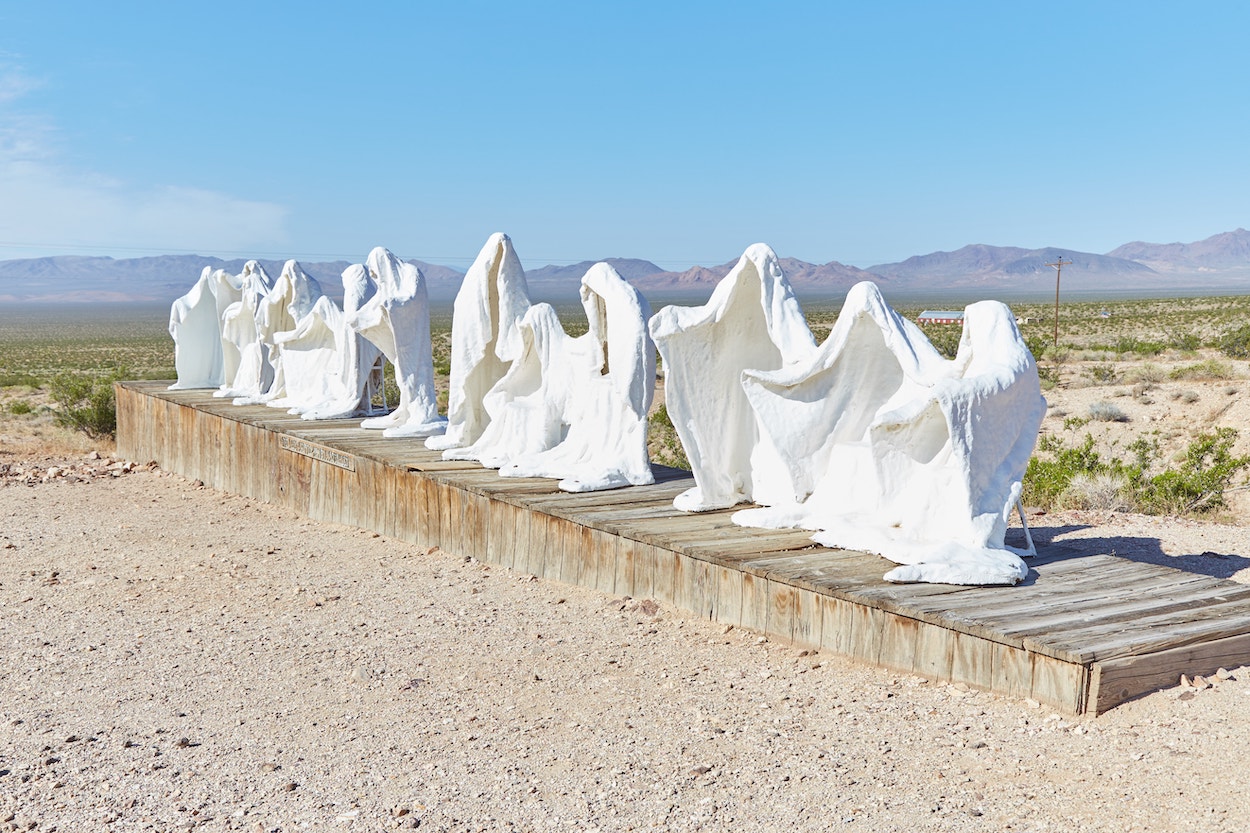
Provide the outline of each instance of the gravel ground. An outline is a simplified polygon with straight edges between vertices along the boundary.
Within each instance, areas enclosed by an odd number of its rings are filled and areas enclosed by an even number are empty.
[[[1035,703],[940,684],[773,642],[753,632],[700,621],[652,600],[626,599],[536,579],[439,550],[430,551],[350,528],[313,522],[267,504],[214,491],[146,466],[127,471],[107,460],[0,457],[0,634],[0,830],[575,830],[1242,831],[1250,828],[1244,759],[1250,756],[1250,668],[1151,695],[1095,719],[1062,717]],[[1067,518],[1050,530],[1071,545],[1147,535]],[[1195,552],[1211,529],[1174,526],[1178,549]]]

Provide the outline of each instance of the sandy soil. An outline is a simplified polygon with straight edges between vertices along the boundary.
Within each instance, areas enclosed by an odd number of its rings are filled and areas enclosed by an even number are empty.
[[[111,449],[64,436],[43,422],[0,423],[0,717],[0,830],[593,830],[1238,831],[1250,829],[1249,779],[1239,762],[1250,755],[1250,667],[1141,698],[1096,719],[1069,719],[1031,702],[943,685],[780,644],[752,632],[703,622],[650,600],[623,599],[492,568],[457,553],[430,552],[355,529],[313,522],[266,504],[213,491],[157,469],[109,460]],[[1066,512],[1033,518],[1039,536],[1246,581],[1246,529],[1110,513]]]

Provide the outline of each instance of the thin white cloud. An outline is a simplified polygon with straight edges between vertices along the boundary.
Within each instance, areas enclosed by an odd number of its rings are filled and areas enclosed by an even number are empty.
[[[40,85],[11,64],[0,63],[0,259],[58,253],[106,253],[122,249],[140,253],[196,251],[202,253],[270,250],[287,239],[285,227],[288,210],[279,204],[178,185],[140,185],[100,173],[74,169],[59,161],[56,127],[40,114],[20,111],[17,103]]]

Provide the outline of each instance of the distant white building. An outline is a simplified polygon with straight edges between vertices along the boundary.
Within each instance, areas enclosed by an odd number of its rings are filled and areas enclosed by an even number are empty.
[[[921,325],[934,324],[958,324],[962,325],[964,320],[964,311],[957,311],[925,310],[917,317],[917,323]]]

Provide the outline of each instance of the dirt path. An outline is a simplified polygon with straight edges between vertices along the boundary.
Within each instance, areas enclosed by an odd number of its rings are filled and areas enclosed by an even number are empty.
[[[1122,706],[1098,719],[1066,719],[1032,703],[943,685],[777,644],[755,633],[706,623],[649,600],[628,600],[531,578],[440,551],[429,552],[354,529],[308,521],[266,504],[209,490],[145,467],[113,475],[107,462],[66,459],[69,475],[43,481],[50,459],[25,459],[27,473],[0,478],[0,745],[0,830],[587,830],[1236,831],[1250,829],[1244,759],[1250,755],[1250,668],[1201,690],[1171,689]],[[78,477],[88,464],[106,473]]]

